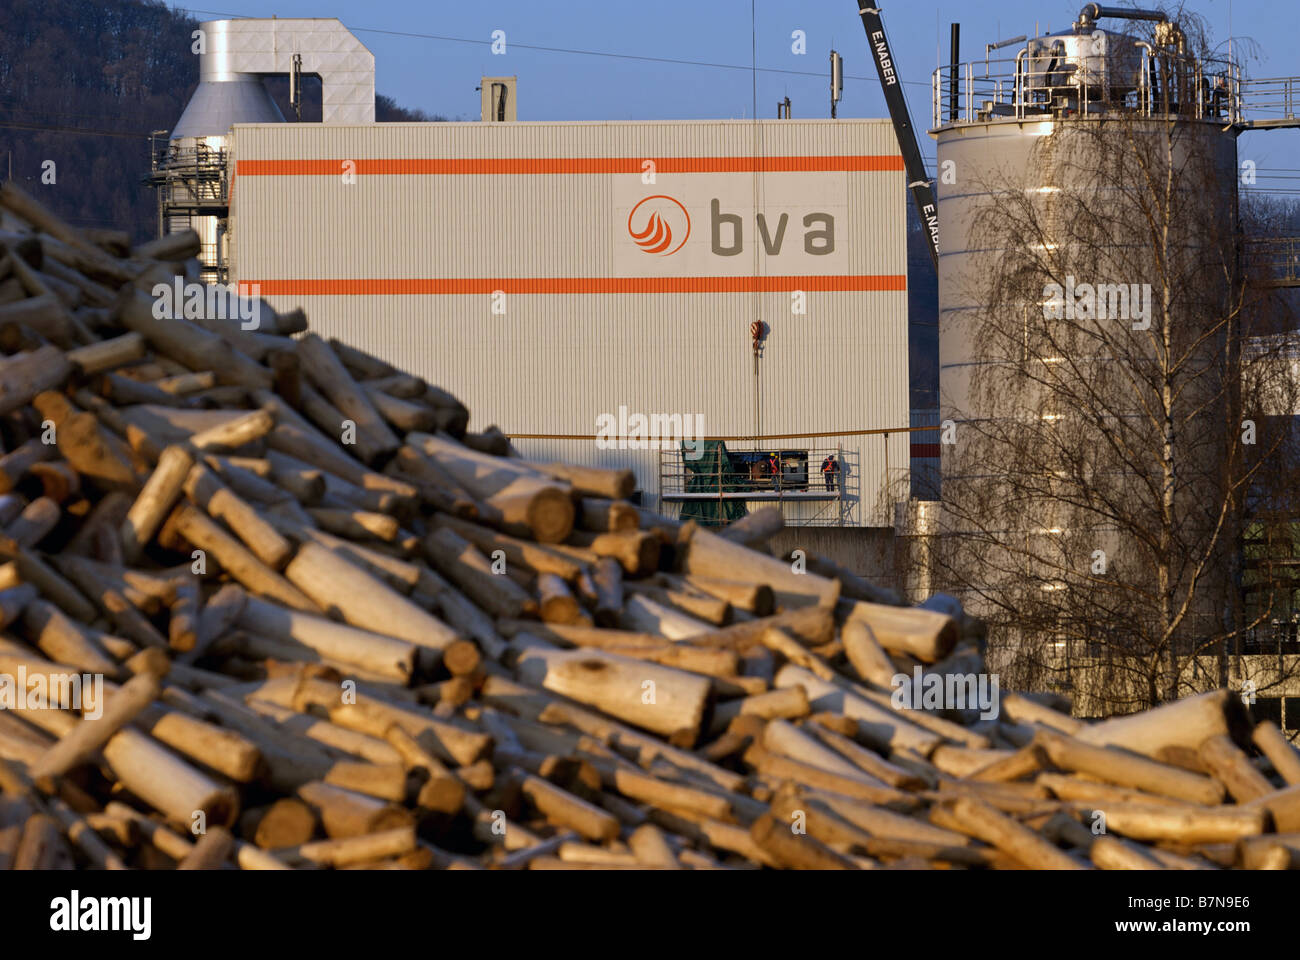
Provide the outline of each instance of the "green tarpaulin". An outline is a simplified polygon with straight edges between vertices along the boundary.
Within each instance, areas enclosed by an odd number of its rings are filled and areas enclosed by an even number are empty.
[[[724,441],[697,441],[700,445],[697,449],[700,455],[697,459],[690,459],[691,450],[682,444],[683,464],[687,473],[685,491],[691,493],[739,492],[748,488],[748,477],[740,472],[729,456]],[[680,515],[681,521],[693,520],[702,526],[721,526],[732,522],[746,515],[747,510],[743,501],[718,499],[714,501],[688,501],[683,504]]]

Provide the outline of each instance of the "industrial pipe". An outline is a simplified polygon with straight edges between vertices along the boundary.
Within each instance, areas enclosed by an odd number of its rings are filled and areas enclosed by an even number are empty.
[[[1015,95],[1016,115],[1019,119],[1024,117],[1025,95],[1023,76],[1023,59],[1028,53],[1029,47],[1025,46],[1017,54],[1015,60]]]
[[[1105,6],[1095,3],[1087,3],[1082,9],[1079,16],[1079,26],[1085,26],[1090,22],[1105,18],[1110,18],[1164,22],[1168,21],[1167,15],[1160,11],[1122,8]]]
[[[1145,41],[1136,41],[1135,46],[1143,50],[1143,58],[1138,77],[1139,95],[1143,115],[1149,115],[1153,107],[1150,66],[1151,60],[1154,55],[1154,50],[1151,44]]]
[[[959,80],[958,75],[959,65],[960,23],[951,23],[950,52],[949,105],[949,122],[956,123],[959,117]]]
[[[986,44],[986,77],[988,74],[989,63],[990,65],[989,57],[992,51],[1008,46],[1028,40],[1026,34],[993,43]]]

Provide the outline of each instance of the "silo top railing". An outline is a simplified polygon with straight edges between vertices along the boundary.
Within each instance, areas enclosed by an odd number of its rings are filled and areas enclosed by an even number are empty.
[[[1002,119],[1017,121],[1087,115],[1125,115],[1143,117],[1179,117],[1239,124],[1246,108],[1245,93],[1250,93],[1251,106],[1278,116],[1294,116],[1300,80],[1241,81],[1239,69],[1232,61],[1153,53],[1150,45],[1139,42],[1134,46],[1140,53],[1136,69],[1122,69],[1123,60],[1106,61],[1101,69],[1061,55],[1029,55],[1027,45],[1012,59],[978,61],[956,65],[957,117],[950,117],[950,95],[954,79],[952,66],[942,66],[932,73],[932,129],[955,123],[971,123]]]
[[[1261,78],[1242,81],[1240,85],[1243,110],[1249,112],[1249,119],[1244,119],[1245,125],[1255,127],[1292,127],[1300,125],[1300,77],[1283,78]]]

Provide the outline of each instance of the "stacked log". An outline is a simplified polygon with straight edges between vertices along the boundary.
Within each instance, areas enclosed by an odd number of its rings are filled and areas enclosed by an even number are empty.
[[[789,564],[764,546],[782,522],[769,510],[721,533],[656,515],[633,503],[630,472],[521,460],[498,429],[468,432],[469,411],[451,395],[344,343],[311,334],[302,311],[278,316],[265,305],[256,331],[224,317],[159,317],[150,289],[195,274],[191,235],[124,250],[119,237],[79,233],[7,183],[0,204],[28,230],[0,234],[0,279],[13,294],[0,314],[0,698],[0,868],[468,869],[1289,868],[1300,860],[1300,754],[1270,722],[1253,723],[1238,698],[1219,690],[1122,718],[1084,724],[1058,699],[1005,692],[991,712],[896,700],[898,678],[984,675],[981,628],[949,597],[914,607],[816,554]]]

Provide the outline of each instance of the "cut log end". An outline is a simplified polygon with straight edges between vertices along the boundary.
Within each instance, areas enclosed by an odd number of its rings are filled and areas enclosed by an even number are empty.
[[[540,491],[532,497],[527,509],[527,523],[537,541],[543,543],[559,543],[566,539],[573,528],[575,516],[575,509],[571,498],[559,489],[547,487]]]

